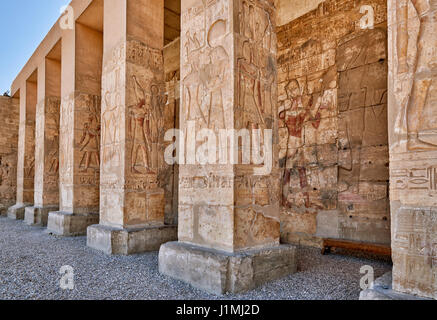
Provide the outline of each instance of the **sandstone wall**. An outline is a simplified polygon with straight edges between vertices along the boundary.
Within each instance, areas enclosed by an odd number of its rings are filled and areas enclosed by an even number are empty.
[[[316,9],[317,7],[324,0],[276,0],[277,14],[277,22],[278,26],[284,25],[297,18],[312,10]]]
[[[280,157],[282,172],[282,194],[281,227],[282,241],[320,246],[322,237],[337,238],[390,244],[390,217],[388,199],[389,162],[388,157],[387,114],[387,0],[352,1],[336,0],[326,0],[315,9],[283,26],[277,28],[278,50]],[[361,5],[371,5],[374,11],[375,25],[373,30],[364,30],[360,27]]]
[[[7,208],[15,204],[16,200],[17,159],[18,137],[19,113],[18,101],[12,98],[0,96],[0,179],[0,214],[6,214]]]

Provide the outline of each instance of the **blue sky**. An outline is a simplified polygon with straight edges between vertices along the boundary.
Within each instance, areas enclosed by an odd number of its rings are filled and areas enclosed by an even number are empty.
[[[70,2],[70,0],[0,0],[1,5],[0,16],[0,95],[10,88],[12,82],[48,32],[56,21],[60,15],[60,8]]]

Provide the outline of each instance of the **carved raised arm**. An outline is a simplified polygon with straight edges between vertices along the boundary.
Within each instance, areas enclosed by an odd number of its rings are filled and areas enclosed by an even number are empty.
[[[396,0],[396,9],[397,31],[397,44],[398,66],[398,73],[405,73],[409,70],[407,61],[408,51],[408,6],[409,0]]]

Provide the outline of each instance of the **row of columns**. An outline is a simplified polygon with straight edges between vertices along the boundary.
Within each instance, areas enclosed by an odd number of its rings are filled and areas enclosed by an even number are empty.
[[[165,187],[168,177],[168,166],[164,161],[164,133],[165,83],[163,53],[164,31],[164,0],[105,0],[103,8],[103,33],[76,22],[74,30],[63,30],[60,61],[45,58],[38,68],[36,83],[27,82],[20,92],[21,110],[17,204],[9,210],[9,217],[23,218],[31,225],[47,225],[49,232],[65,236],[87,234],[87,246],[112,254],[126,254],[160,249],[161,244],[178,239],[177,227],[164,224]],[[237,291],[246,290],[262,280],[256,270],[247,267],[250,260],[254,266],[264,266],[271,280],[296,270],[295,250],[294,246],[279,246],[279,173],[275,164],[271,173],[261,176],[254,175],[257,165],[229,165],[216,166],[182,165],[179,178],[185,181],[180,187],[179,215],[180,219],[179,242],[161,249],[160,264],[161,272],[185,280],[212,292]],[[211,129],[216,133],[224,129],[272,129],[275,133],[276,99],[272,88],[276,87],[274,29],[274,3],[257,0],[248,5],[246,1],[203,1],[183,0],[182,5],[184,34],[181,44],[190,51],[181,61],[182,86],[181,128],[186,131],[187,121],[197,121],[196,129]],[[248,81],[261,74],[259,90],[268,90],[267,104],[257,105],[255,99],[241,99],[235,84],[246,74]],[[197,106],[208,100],[209,123],[200,122]],[[193,278],[199,269],[217,281],[198,284]],[[23,159],[34,156],[35,176],[23,174],[31,164]],[[189,267],[191,254],[199,256],[199,267]],[[194,91],[203,90],[202,102],[187,99],[195,96]],[[222,250],[211,259],[203,254],[210,249]],[[260,51],[255,60],[251,58],[251,51],[258,47]],[[255,28],[254,12],[263,28]],[[250,254],[233,256],[235,252],[252,250]],[[197,247],[192,253],[187,245]],[[254,20],[246,27],[242,23]]]
[[[163,152],[163,110],[158,109],[165,107],[165,89],[163,60],[164,24],[164,1],[142,0],[144,1],[119,1],[106,1],[101,13],[104,18],[103,32],[89,27],[78,19],[73,30],[63,30],[59,60],[47,58],[39,65],[33,77],[20,90],[20,131],[17,204],[9,209],[8,217],[25,220],[30,225],[46,225],[51,233],[64,236],[85,235],[89,226],[96,225],[89,232],[89,245],[110,253],[130,253],[147,250],[158,250],[161,243],[176,238],[176,227],[164,225],[165,198],[164,191],[165,181],[158,181],[158,177],[164,175],[168,169],[164,163]],[[118,235],[134,233],[136,237],[144,237],[144,232],[151,233],[152,243],[146,244],[134,242],[131,246],[118,242],[113,243],[114,233]]]
[[[17,193],[17,204],[8,211],[11,218],[24,218],[32,224],[47,224],[50,232],[62,235],[87,234],[87,246],[112,254],[127,254],[160,249],[159,262],[160,272],[214,293],[239,292],[296,271],[296,248],[280,244],[279,193],[279,177],[277,150],[273,149],[272,169],[267,174],[259,174],[262,168],[252,163],[243,165],[210,165],[184,164],[179,167],[179,229],[164,224],[166,188],[168,168],[163,159],[164,150],[163,111],[165,104],[165,91],[163,59],[164,0],[105,0],[103,10],[103,33],[77,22],[74,30],[63,30],[60,62],[46,57],[35,73],[20,87],[20,124]],[[196,130],[211,129],[217,136],[221,130],[270,129],[273,133],[273,148],[277,146],[276,66],[275,9],[273,0],[182,0],[181,71],[181,94],[180,127],[186,134],[190,129],[189,122],[194,121]],[[395,248],[395,287],[411,293],[409,279],[416,276],[410,272],[416,264],[426,271],[428,281],[435,283],[435,267],[432,263],[432,253],[418,258],[412,247]],[[397,242],[408,238],[410,222],[397,223],[402,208],[394,212],[394,237]],[[424,295],[435,296],[435,291],[418,290]],[[431,252],[434,244],[427,240],[426,245]],[[407,145],[408,157],[415,150]],[[415,263],[413,258],[422,259],[425,263]],[[435,214],[429,210],[430,222]],[[421,214],[411,211],[413,218]],[[392,147],[392,157],[398,155]]]

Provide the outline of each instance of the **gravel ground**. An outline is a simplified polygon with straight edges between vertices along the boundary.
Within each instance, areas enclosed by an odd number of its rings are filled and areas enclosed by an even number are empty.
[[[299,247],[299,272],[277,281],[265,285],[246,294],[217,297],[192,288],[184,283],[167,278],[158,273],[158,253],[150,253],[131,256],[107,256],[86,246],[86,237],[70,238],[61,238],[48,235],[43,228],[25,226],[23,222],[0,217],[0,299],[47,299],[51,300],[124,299],[134,300],[165,299],[177,300],[206,299],[281,299],[302,300],[325,299],[329,300],[338,299],[357,300],[360,292],[359,282],[362,275],[359,271],[362,265],[370,265],[374,267],[376,277],[380,276],[392,268],[389,262],[362,255],[360,257],[334,254],[322,256],[319,249]],[[61,276],[58,271],[65,265],[73,266],[75,273],[75,290],[62,290],[59,284]]]

